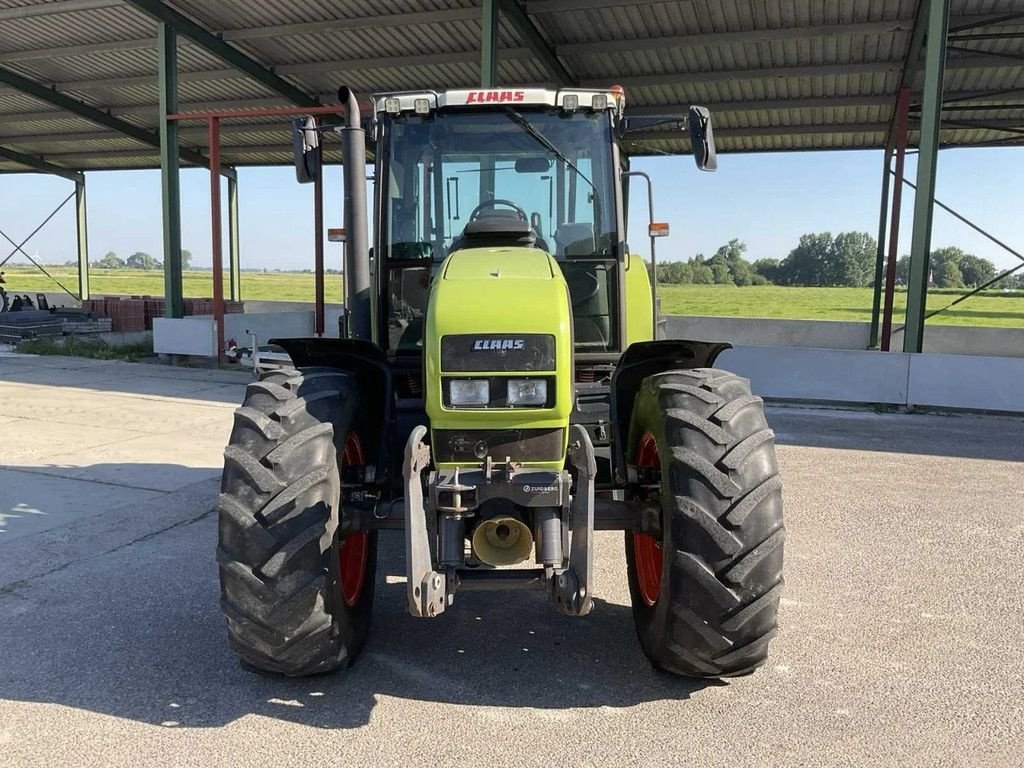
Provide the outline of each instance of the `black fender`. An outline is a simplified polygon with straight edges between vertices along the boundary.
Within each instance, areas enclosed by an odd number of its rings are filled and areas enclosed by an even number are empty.
[[[623,484],[626,480],[627,458],[625,454],[635,397],[644,379],[650,376],[664,371],[712,367],[718,356],[733,345],[725,342],[709,342],[673,339],[638,342],[631,344],[622,355],[612,375],[611,386],[612,466],[616,483]]]
[[[268,343],[282,347],[289,355],[295,367],[324,366],[352,373],[356,377],[361,398],[355,419],[368,464],[373,456],[376,460],[372,482],[379,483],[387,481],[391,458],[391,446],[387,438],[391,432],[392,412],[392,381],[391,368],[385,352],[375,343],[360,339],[315,338],[300,338],[272,339]]]

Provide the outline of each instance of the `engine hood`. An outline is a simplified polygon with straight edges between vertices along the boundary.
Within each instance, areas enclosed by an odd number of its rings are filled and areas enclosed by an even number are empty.
[[[520,332],[553,334],[569,343],[571,334],[568,290],[561,269],[545,251],[529,248],[479,248],[460,250],[449,256],[434,283],[428,313],[438,334],[487,332],[506,333]]]
[[[425,362],[425,407],[437,440],[440,430],[473,440],[480,430],[535,430],[567,428],[572,408],[572,338],[571,311],[568,288],[559,265],[544,250],[513,247],[459,249],[448,257],[432,284],[424,340]],[[452,378],[497,378],[519,376],[545,376],[554,387],[554,401],[545,407],[511,407],[496,405],[476,409],[445,407],[443,392],[444,380]],[[558,458],[547,454],[541,462],[554,467],[563,456],[566,431],[557,438],[562,448]],[[514,457],[526,465],[534,464],[527,455]]]

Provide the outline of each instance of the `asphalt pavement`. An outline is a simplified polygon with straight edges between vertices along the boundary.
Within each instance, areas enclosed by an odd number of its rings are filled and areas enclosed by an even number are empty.
[[[0,766],[77,766],[647,766],[1020,766],[1024,757],[1024,419],[988,416],[897,414],[770,407],[785,485],[786,581],[779,632],[766,665],[754,675],[725,682],[680,680],[652,670],[637,647],[629,608],[621,533],[597,534],[597,608],[585,619],[562,617],[535,594],[463,593],[439,619],[419,620],[405,614],[400,537],[383,533],[372,639],[353,668],[341,674],[301,680],[272,679],[241,671],[227,645],[218,603],[215,501],[221,449],[246,378],[243,374],[0,354]]]

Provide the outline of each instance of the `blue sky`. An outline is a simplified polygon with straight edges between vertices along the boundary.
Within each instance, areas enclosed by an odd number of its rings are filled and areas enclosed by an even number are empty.
[[[710,256],[718,246],[736,236],[748,244],[748,258],[785,257],[804,232],[860,230],[877,233],[882,153],[875,151],[842,152],[727,155],[720,157],[719,170],[712,174],[697,172],[689,157],[657,157],[635,159],[633,169],[649,171],[655,181],[655,218],[670,222],[672,235],[657,242],[659,260],[687,259],[698,252]],[[291,168],[243,169],[239,173],[243,263],[244,267],[296,269],[312,267],[312,188],[296,184]],[[937,197],[1017,249],[1024,250],[1019,224],[1024,213],[1024,149],[950,149],[940,153]],[[89,173],[87,181],[91,257],[95,260],[111,249],[123,258],[138,250],[160,256],[161,242],[159,173],[152,171]],[[42,175],[0,175],[0,229],[19,242],[74,188],[70,182]],[[197,265],[210,264],[209,177],[205,171],[185,170],[182,194],[183,246],[192,251]],[[1016,259],[937,208],[932,246],[956,245],[1005,267],[1016,265]],[[73,204],[69,203],[25,248],[47,262],[61,262],[75,256]],[[633,249],[647,254],[645,190],[634,182],[631,228]],[[328,227],[341,224],[340,168],[329,169],[325,200],[325,222]],[[913,191],[906,188],[900,253],[909,252]],[[341,245],[327,243],[328,264],[341,262]],[[915,159],[909,156],[908,177],[914,181]],[[0,247],[0,259],[12,249]],[[20,255],[9,263],[25,263]]]

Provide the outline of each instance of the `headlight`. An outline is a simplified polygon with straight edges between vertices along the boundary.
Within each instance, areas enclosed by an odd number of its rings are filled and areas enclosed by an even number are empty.
[[[507,383],[507,402],[509,406],[544,406],[547,402],[547,381],[543,379],[509,379]]]
[[[452,379],[449,384],[449,398],[452,406],[487,406],[490,401],[490,393],[489,382],[484,379]]]

